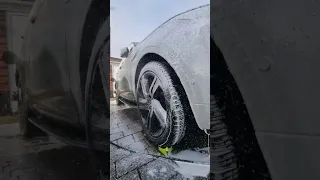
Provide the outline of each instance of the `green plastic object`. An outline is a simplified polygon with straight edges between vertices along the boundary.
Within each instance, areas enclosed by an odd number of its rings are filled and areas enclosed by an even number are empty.
[[[163,155],[165,156],[170,155],[171,155],[172,149],[173,149],[172,146],[171,147],[167,147],[163,148],[162,147],[158,147],[159,152]]]

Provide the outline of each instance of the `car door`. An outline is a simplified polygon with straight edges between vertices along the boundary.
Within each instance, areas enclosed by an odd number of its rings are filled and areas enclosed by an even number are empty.
[[[135,77],[134,79],[133,75],[136,70],[132,66],[132,62],[135,58],[138,51],[137,51],[136,47],[138,43],[139,42],[132,42],[129,47],[129,51],[128,58],[129,59],[131,60],[127,62],[127,66],[129,70],[128,71],[128,75],[127,75],[129,79],[129,91],[128,95],[131,101],[135,101],[136,100],[134,95],[135,87]]]
[[[65,0],[37,0],[30,16],[29,23],[30,32],[29,55],[29,75],[28,91],[31,108],[41,115],[47,118],[67,123],[75,124],[79,123],[75,104],[73,100],[70,92],[69,65],[67,59],[65,24],[65,16],[68,14],[65,11]]]
[[[129,51],[128,57],[122,61],[119,68],[119,72],[120,76],[117,77],[119,77],[120,85],[120,96],[130,101],[134,102],[135,100],[135,98],[133,92],[134,85],[132,81],[132,75],[131,62],[133,58],[134,55],[133,50],[134,44],[131,43],[128,47],[127,47]]]
[[[129,100],[128,92],[129,88],[129,84],[128,80],[129,80],[127,75],[128,73],[127,64],[126,66],[128,59],[126,58],[124,59],[122,59],[121,63],[120,63],[118,72],[117,81],[117,89],[120,97],[125,99],[128,100]]]

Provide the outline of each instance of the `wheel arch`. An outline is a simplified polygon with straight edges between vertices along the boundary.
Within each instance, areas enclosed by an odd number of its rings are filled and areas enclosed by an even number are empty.
[[[91,55],[92,50],[96,39],[97,34],[99,30],[103,24],[107,19],[109,16],[109,3],[106,2],[108,1],[103,0],[100,0],[96,1],[92,1],[89,7],[82,29],[82,34],[80,44],[79,59],[80,85],[82,96],[83,100],[84,99],[85,91],[85,87],[87,76],[87,71],[89,62]]]
[[[249,161],[241,159],[239,163],[245,167],[242,173],[246,174],[250,174],[251,172],[256,173],[262,173],[257,175],[259,176],[264,173],[269,176],[269,168],[266,163],[264,155],[266,155],[261,149],[259,142],[256,136],[256,130],[247,107],[248,98],[246,100],[242,93],[237,80],[232,73],[232,69],[230,69],[227,61],[224,55],[218,46],[212,38],[211,40],[211,48],[212,46],[214,60],[211,65],[211,76],[210,80],[213,85],[210,88],[210,94],[218,98],[220,107],[223,107],[224,118],[227,128],[227,130],[232,137],[232,138],[236,140],[235,145],[235,150],[240,156],[247,157],[248,155]],[[253,152],[247,152],[243,150],[248,147]]]

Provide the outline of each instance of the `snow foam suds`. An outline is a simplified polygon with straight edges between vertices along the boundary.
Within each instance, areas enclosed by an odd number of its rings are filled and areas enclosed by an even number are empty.
[[[201,164],[191,163],[186,162],[176,161],[177,165],[176,170],[177,171],[183,175],[185,177],[191,179],[196,176],[205,177],[209,174],[210,169],[210,165],[205,165]]]
[[[157,170],[155,169],[151,169],[146,172],[151,176],[154,177]]]
[[[173,154],[170,156],[179,159],[187,160],[197,162],[206,164],[210,164],[210,157],[208,152],[208,147],[205,148],[189,149],[181,151],[175,154]]]
[[[166,167],[162,167],[160,170],[160,172],[165,173],[163,172],[167,172],[167,168]]]

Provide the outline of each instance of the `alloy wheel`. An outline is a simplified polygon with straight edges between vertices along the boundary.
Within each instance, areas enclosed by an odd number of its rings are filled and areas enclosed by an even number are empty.
[[[167,115],[167,109],[163,86],[160,80],[156,74],[150,71],[143,74],[139,80],[138,85],[137,92],[137,96],[138,108],[142,118],[143,125],[150,135],[154,137],[159,137],[164,131],[168,126]]]

